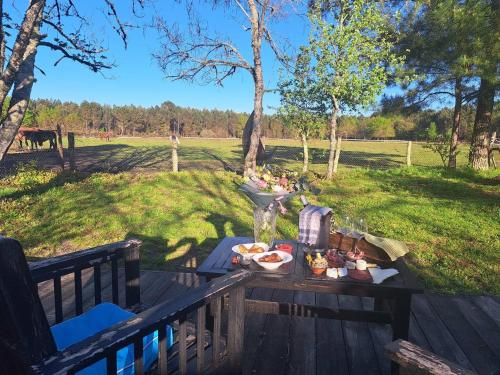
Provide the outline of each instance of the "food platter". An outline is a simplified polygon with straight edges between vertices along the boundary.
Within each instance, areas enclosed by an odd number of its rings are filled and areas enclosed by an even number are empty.
[[[244,244],[239,244],[232,247],[232,251],[238,254],[247,260],[251,260],[255,254],[258,254],[263,253],[269,251],[269,247],[267,244],[263,243],[248,243]]]
[[[261,267],[267,270],[275,270],[283,265],[292,261],[293,260],[293,256],[284,251],[277,250],[271,251],[259,254],[255,254],[252,259],[256,263]]]
[[[232,251],[239,256],[233,256],[232,259],[230,268],[234,270],[243,268],[253,272],[260,272],[270,274],[288,274],[293,270],[295,262],[293,262],[294,257],[290,252],[290,248],[284,247],[285,251],[279,249],[270,251],[259,251],[255,250],[254,254],[248,251],[255,245],[262,246],[262,249],[270,250],[267,245],[258,243],[247,243],[233,246]],[[262,258],[273,254],[279,255],[279,259],[269,259],[270,261],[265,262],[259,260]],[[292,253],[295,246],[292,244]],[[241,248],[242,245],[244,245],[245,249]]]

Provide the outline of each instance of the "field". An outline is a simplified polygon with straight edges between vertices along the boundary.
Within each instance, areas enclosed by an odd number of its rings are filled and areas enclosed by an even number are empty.
[[[167,141],[155,139],[128,140],[116,139],[108,143],[90,139],[78,139],[78,154],[86,149],[95,151],[93,165],[118,173],[96,172],[90,168],[86,172],[59,174],[27,167],[0,179],[0,233],[20,239],[31,258],[46,257],[129,237],[137,237],[143,240],[142,265],[146,269],[194,270],[222,237],[232,235],[252,235],[252,213],[250,204],[237,190],[238,177],[234,173],[213,169],[202,171],[184,166],[204,167],[224,161],[238,166],[240,153],[237,140],[220,141],[183,139],[180,148],[181,172],[177,174],[168,172],[170,152]],[[310,196],[310,201],[332,207],[336,218],[346,213],[366,218],[371,232],[405,241],[411,247],[410,264],[428,288],[448,293],[500,293],[499,223],[500,211],[500,174],[495,171],[479,174],[463,169],[450,173],[441,168],[407,167],[384,169],[353,168],[348,164],[344,164],[333,182],[315,181],[321,192],[318,196]],[[354,144],[372,156],[383,152],[384,160],[403,161],[405,145],[393,145],[390,153],[384,143]],[[296,238],[299,204],[296,200],[289,205],[290,211],[278,224],[280,238]],[[299,143],[287,142],[287,148],[299,148]],[[287,159],[288,165],[300,166],[300,162]],[[324,165],[318,163],[315,167],[324,170]],[[314,143],[312,147],[324,146]]]
[[[171,169],[171,158],[170,141],[165,138],[113,138],[110,142],[93,138],[76,137],[76,158],[79,171],[107,171],[114,172],[134,170],[163,171]],[[240,169],[242,165],[241,143],[240,139],[208,139],[182,138],[179,150],[180,169],[208,169],[213,170]],[[398,141],[343,141],[339,164],[339,169],[357,167],[382,169],[406,165],[407,143]],[[303,151],[299,140],[267,139],[266,144],[267,162],[300,171],[302,167]],[[40,168],[58,168],[59,163],[57,153],[45,151],[32,153],[10,153],[2,169],[12,171],[18,163],[36,162]],[[310,140],[310,170],[320,174],[325,174],[328,153],[328,141]],[[413,166],[442,166],[439,155],[424,147],[423,143],[413,142],[411,157]],[[458,166],[466,167],[467,146],[462,146],[458,155]]]

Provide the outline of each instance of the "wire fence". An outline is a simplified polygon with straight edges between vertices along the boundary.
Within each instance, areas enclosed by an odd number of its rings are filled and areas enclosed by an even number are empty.
[[[85,172],[109,172],[113,173],[128,171],[172,171],[172,144],[168,138],[130,138],[115,138],[108,141],[95,138],[77,138],[74,153],[74,158],[77,170]],[[428,148],[428,144],[421,142],[412,142],[395,140],[387,141],[359,140],[342,140],[338,162],[338,174],[345,168],[360,168],[380,169],[395,168],[409,165],[425,167],[433,167],[444,166],[438,153]],[[243,166],[241,139],[182,139],[178,149],[179,170],[193,169],[241,171]],[[13,148],[0,165],[0,176],[15,174],[19,168],[31,168],[47,170],[61,170],[61,160],[57,151],[45,149],[37,150],[17,150]],[[300,172],[303,166],[304,150],[299,140],[267,139],[264,162]],[[311,140],[309,146],[309,171],[325,175],[329,156],[328,141]],[[468,145],[460,145],[457,159],[457,167],[467,166]],[[68,150],[65,144],[65,168],[69,169]],[[498,150],[494,155],[498,163],[500,159]]]

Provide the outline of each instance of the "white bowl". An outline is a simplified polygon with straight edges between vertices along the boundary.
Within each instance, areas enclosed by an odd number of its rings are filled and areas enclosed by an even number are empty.
[[[241,253],[239,250],[239,246],[243,246],[249,249],[253,246],[256,245],[264,249],[265,253],[269,250],[269,246],[267,244],[263,243],[249,243],[245,244],[239,244],[232,247],[232,251],[236,253],[241,255],[245,260],[251,260],[255,254],[259,255],[264,253]]]
[[[270,251],[253,255],[252,259],[260,266],[268,270],[274,270],[278,269],[281,265],[289,262],[293,260],[293,256],[286,252],[278,250],[274,250],[276,251]],[[280,262],[259,262],[258,258],[259,259],[264,256],[269,255],[275,253],[277,253],[283,260]]]

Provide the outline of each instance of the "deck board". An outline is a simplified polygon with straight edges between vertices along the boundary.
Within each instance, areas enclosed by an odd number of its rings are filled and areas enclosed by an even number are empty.
[[[383,354],[383,345],[391,340],[392,336],[389,326],[365,323],[260,314],[255,313],[246,315],[245,330],[245,350],[243,360],[244,373],[249,374],[361,374],[389,374],[390,364]],[[470,368],[481,374],[500,373],[500,304],[494,297],[486,296],[451,297],[426,294],[413,297],[409,334],[410,341],[464,367]],[[205,279],[193,273],[180,273],[157,271],[141,271],[141,302],[150,306],[186,293],[203,283]],[[371,309],[374,301],[367,298],[255,288],[247,290],[247,296],[254,299],[301,303],[337,308],[360,308]],[[39,293],[50,323],[54,324],[53,282],[39,283]],[[65,319],[74,315],[73,276],[63,276],[62,283]],[[94,305],[94,294],[92,270],[82,272],[83,296],[83,306],[86,311]],[[111,279],[109,269],[102,267],[102,301],[111,301]],[[124,272],[120,268],[120,305],[124,306]]]

